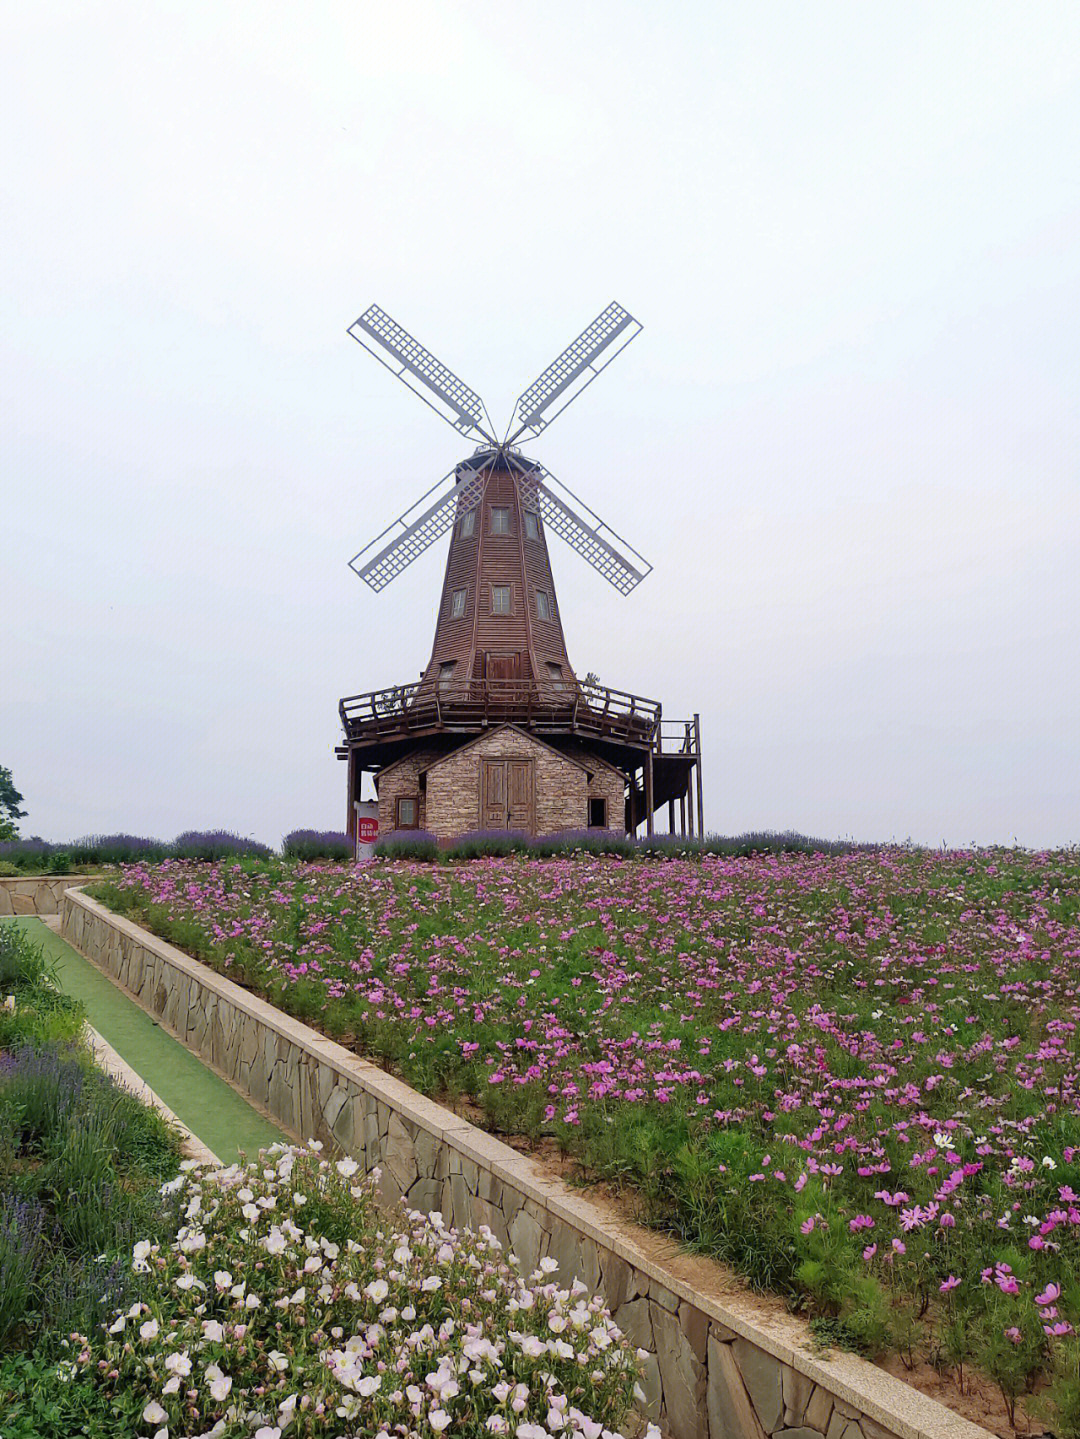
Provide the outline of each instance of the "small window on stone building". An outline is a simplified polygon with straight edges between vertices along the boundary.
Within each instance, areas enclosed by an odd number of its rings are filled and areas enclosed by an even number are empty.
[[[470,509],[464,513],[461,520],[460,533],[462,537],[472,537],[475,532],[475,521],[476,513],[475,509]]]
[[[491,534],[496,535],[510,535],[510,511],[508,507],[493,506],[491,510]]]
[[[452,597],[451,618],[456,619],[464,616],[466,607],[466,600],[467,592],[465,588],[453,590]]]
[[[555,689],[562,691],[565,687],[565,685],[562,667],[558,664],[550,662],[547,665],[547,670],[550,682]]]
[[[607,828],[606,801],[605,797],[590,797],[588,801],[588,828]]]
[[[552,612],[550,598],[547,592],[543,591],[537,591],[536,596],[537,616],[539,620],[551,620],[552,616]]]
[[[539,516],[533,511],[526,510],[524,513],[524,519],[526,535],[529,539],[538,540],[540,537]]]
[[[418,801],[416,797],[403,796],[396,799],[396,829],[415,829],[419,827],[418,806]]]
[[[456,661],[450,661],[441,663],[438,678],[438,684],[440,691],[447,689],[452,682],[456,668]]]
[[[492,585],[492,613],[505,615],[510,613],[511,608],[510,599],[510,585]]]

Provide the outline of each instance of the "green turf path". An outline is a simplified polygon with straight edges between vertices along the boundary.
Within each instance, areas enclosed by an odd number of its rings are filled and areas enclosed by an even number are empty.
[[[234,1161],[241,1150],[251,1157],[262,1147],[287,1137],[96,968],[37,917],[19,917],[6,922],[18,923],[57,965],[57,977],[64,991],[83,1002],[89,1022],[173,1111],[183,1123],[226,1164]]]

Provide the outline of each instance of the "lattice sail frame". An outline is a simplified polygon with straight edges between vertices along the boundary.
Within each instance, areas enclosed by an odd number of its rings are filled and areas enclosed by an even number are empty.
[[[377,593],[451,529],[458,518],[479,503],[484,489],[483,473],[474,473],[470,479],[458,481],[458,469],[454,469],[427,492],[408,510],[349,561],[349,567]],[[421,511],[425,501],[450,481],[454,487]],[[404,529],[386,544],[379,545],[400,526]]]
[[[494,443],[490,420],[480,397],[377,305],[371,305],[348,329],[349,334],[437,413],[463,435]]]
[[[622,307],[613,301],[542,373],[518,398],[508,431],[508,443],[512,443],[527,431],[535,437],[563,411],[642,330],[641,324]],[[561,400],[556,409],[550,408]]]
[[[529,460],[528,468],[514,456],[510,456],[523,506],[539,513],[548,528],[584,558],[623,595],[629,594],[652,570],[652,565],[608,525],[583,501],[539,463]]]
[[[524,507],[540,514],[546,525],[584,558],[623,595],[630,593],[653,567],[566,486],[533,460],[526,463],[508,448],[526,431],[536,436],[561,413],[642,330],[641,324],[614,301],[556,358],[518,398],[507,434],[517,422],[518,428],[500,445],[480,421],[491,422],[481,398],[377,305],[372,305],[349,327],[347,332],[458,432],[491,444],[512,466]],[[378,592],[451,529],[457,518],[480,502],[489,455],[479,455],[449,473],[349,561],[350,568]],[[453,488],[425,507],[431,496],[452,481]],[[474,469],[469,479],[462,478],[462,469]]]

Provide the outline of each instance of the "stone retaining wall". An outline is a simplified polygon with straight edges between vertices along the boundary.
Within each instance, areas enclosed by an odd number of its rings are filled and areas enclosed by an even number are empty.
[[[60,900],[65,890],[73,886],[91,882],[96,876],[80,875],[43,875],[19,877],[0,877],[0,916],[55,914],[59,912]]]
[[[530,1271],[546,1254],[558,1259],[560,1283],[578,1277],[593,1291],[603,1294],[622,1330],[650,1354],[644,1379],[645,1411],[673,1439],[954,1439],[991,1439],[983,1430],[854,1355],[814,1353],[804,1324],[732,1290],[730,1277],[705,1258],[681,1253],[669,1240],[627,1222],[612,1205],[569,1188],[543,1167],[167,944],[76,891],[67,892],[61,910],[63,934],[222,1075],[264,1107],[297,1139],[317,1138],[341,1146],[368,1170],[380,1166],[382,1199],[426,1211],[437,1209],[454,1226],[488,1225]]]

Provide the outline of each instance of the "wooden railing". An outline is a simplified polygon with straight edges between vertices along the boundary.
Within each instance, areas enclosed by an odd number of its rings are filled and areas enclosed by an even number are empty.
[[[694,722],[662,722],[660,703],[630,693],[592,684],[540,685],[530,680],[503,680],[487,679],[444,684],[419,682],[343,698],[338,705],[346,736],[352,743],[372,743],[417,731],[479,727],[498,722],[517,722],[540,731],[580,733],[600,737],[611,734],[663,753],[686,752]]]

